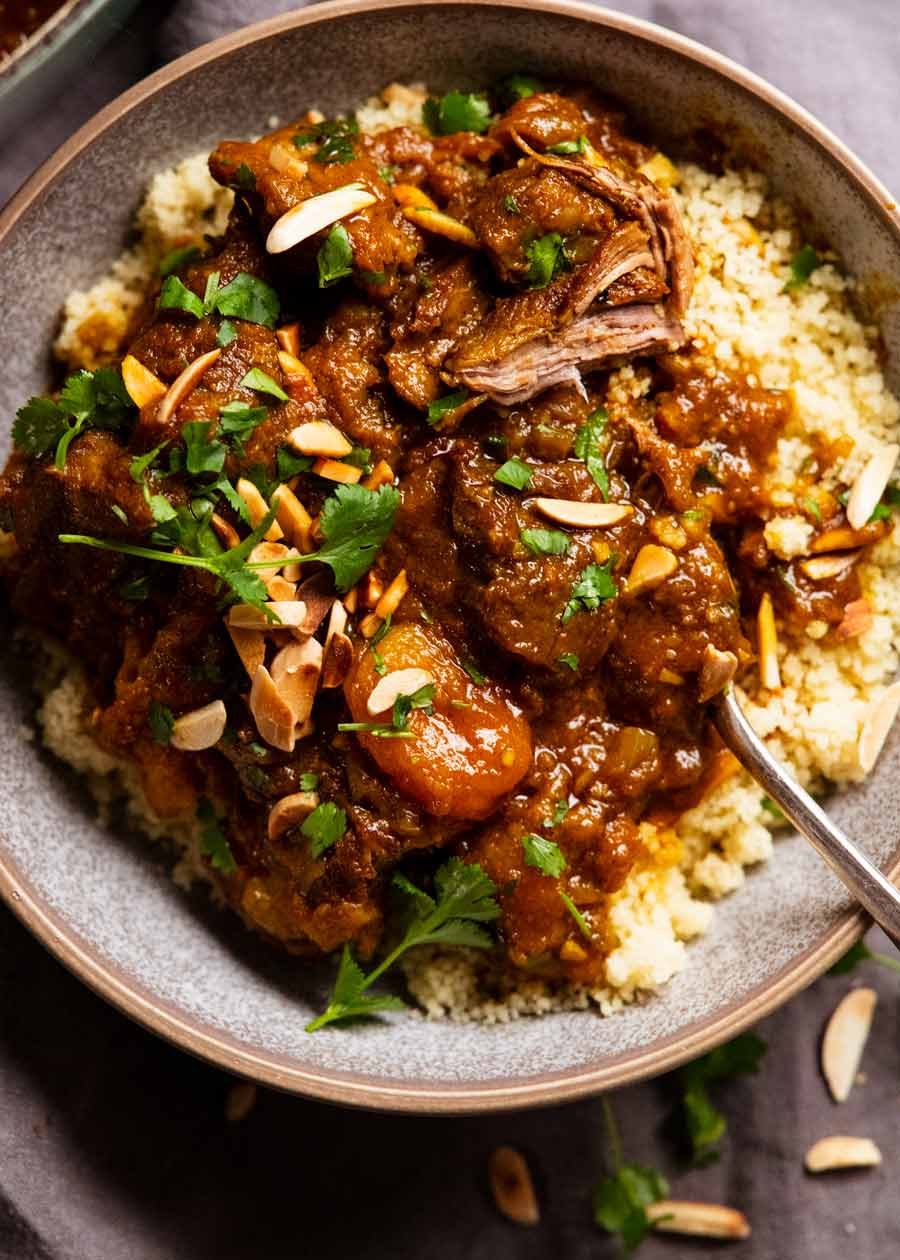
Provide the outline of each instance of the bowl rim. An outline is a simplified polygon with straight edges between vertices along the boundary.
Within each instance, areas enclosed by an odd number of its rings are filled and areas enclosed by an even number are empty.
[[[109,4],[111,0],[62,0],[60,7],[47,18],[27,39],[20,44],[0,66],[0,98],[57,52],[70,39],[96,14]]]
[[[25,878],[9,855],[0,850],[0,895],[26,927],[79,979],[140,1025],[226,1071],[283,1090],[334,1103],[389,1111],[468,1114],[566,1102],[671,1070],[759,1021],[819,976],[859,938],[871,920],[860,908],[848,908],[815,942],[746,995],[644,1049],[624,1051],[597,1065],[540,1074],[522,1083],[492,1080],[476,1084],[394,1082],[364,1074],[304,1067],[284,1054],[256,1051],[197,1017],[185,1016],[175,1003],[160,997],[112,961],[103,958]],[[889,191],[847,147],[809,112],[753,72],[693,40],[642,19],[574,0],[427,0],[433,6],[535,10],[581,20],[631,35],[714,70],[788,119],[845,171],[900,244],[900,213]],[[52,186],[67,166],[113,123],[178,80],[237,49],[300,27],[358,13],[421,8],[414,0],[333,0],[247,26],[188,52],[121,94],[78,130],[27,181],[0,212],[0,244],[19,219]],[[887,875],[895,880],[900,872],[900,853]]]

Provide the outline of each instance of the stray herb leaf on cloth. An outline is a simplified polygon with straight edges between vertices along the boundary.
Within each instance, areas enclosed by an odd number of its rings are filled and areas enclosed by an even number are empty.
[[[608,1160],[613,1172],[596,1185],[593,1195],[593,1212],[595,1222],[608,1232],[620,1236],[626,1252],[632,1252],[654,1228],[654,1223],[649,1219],[646,1209],[652,1204],[666,1198],[670,1192],[666,1178],[655,1170],[635,1164],[624,1162],[621,1141],[610,1101],[604,1096],[602,1104],[608,1151]]]
[[[697,1164],[707,1163],[719,1157],[715,1147],[725,1133],[727,1125],[725,1116],[714,1107],[707,1092],[707,1085],[740,1075],[756,1073],[767,1048],[765,1043],[753,1033],[746,1033],[689,1064],[679,1072],[683,1089],[682,1106],[685,1123],[691,1143],[693,1160]]]
[[[398,998],[369,995],[366,991],[401,955],[414,946],[428,944],[461,945],[477,948],[491,948],[493,940],[480,924],[494,921],[501,912],[495,898],[496,887],[479,865],[452,858],[435,873],[434,898],[399,873],[394,876],[392,886],[401,902],[402,916],[402,934],[398,943],[368,975],[364,975],[354,960],[349,946],[345,946],[332,998],[324,1012],[307,1026],[307,1032],[314,1032],[326,1025],[391,1009],[403,1009],[404,1003]]]
[[[611,572],[614,557],[602,565],[592,564],[586,567],[572,587],[569,599],[562,614],[561,621],[564,626],[577,613],[596,610],[605,602],[615,597],[619,590]]]

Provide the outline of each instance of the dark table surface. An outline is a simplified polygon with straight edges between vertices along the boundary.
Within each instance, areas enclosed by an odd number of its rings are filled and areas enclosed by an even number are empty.
[[[604,1165],[601,1106],[597,1100],[545,1110],[470,1118],[408,1118],[346,1111],[261,1090],[252,1112],[239,1124],[226,1121],[224,1106],[232,1080],[140,1030],[75,981],[0,907],[0,1259],[11,1260],[295,1260],[299,1257],[410,1260],[614,1257],[618,1247],[591,1224],[590,1192]],[[702,1169],[689,1169],[672,1116],[678,1083],[668,1078],[620,1091],[613,1098],[628,1158],[665,1170],[675,1196],[729,1203],[747,1212],[753,1237],[728,1247],[747,1260],[886,1260],[900,1254],[897,1178],[900,1159],[900,977],[869,962],[853,976],[825,977],[758,1028],[770,1047],[758,1076],[727,1083],[716,1096],[730,1122],[720,1161]],[[900,104],[898,0],[630,0],[619,7],[696,37],[741,61],[793,95],[834,129],[895,191],[900,185],[900,153],[895,140]],[[146,0],[138,14],[81,73],[64,96],[0,151],[0,203],[77,126],[136,79],[193,45],[249,20],[298,6],[278,0]],[[831,1103],[817,1067],[823,1023],[842,994],[862,979],[881,996],[859,1083],[844,1106]],[[517,1145],[529,1159],[543,1208],[536,1228],[515,1227],[497,1216],[486,1185],[486,1158],[500,1143]],[[803,1173],[803,1153],[815,1139],[834,1132],[870,1136],[884,1152],[881,1169],[813,1178]],[[725,1246],[652,1237],[641,1255],[693,1259]]]

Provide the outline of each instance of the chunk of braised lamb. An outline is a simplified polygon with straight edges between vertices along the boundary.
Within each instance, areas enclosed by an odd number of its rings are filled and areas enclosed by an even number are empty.
[[[581,108],[569,97],[553,92],[538,92],[517,101],[495,121],[490,131],[491,137],[508,147],[515,147],[513,132],[525,139],[528,143],[543,150],[567,141],[577,141],[587,131],[588,120]]]

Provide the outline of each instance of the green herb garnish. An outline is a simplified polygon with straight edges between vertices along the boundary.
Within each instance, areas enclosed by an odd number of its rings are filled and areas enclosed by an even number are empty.
[[[805,244],[793,257],[790,264],[790,277],[783,286],[785,292],[791,292],[805,285],[814,271],[823,264],[823,260],[811,245]]]
[[[507,194],[503,200],[503,206],[507,213],[517,216],[521,214],[521,210],[515,197],[511,194]]]
[[[212,273],[208,279],[203,300],[185,286],[177,276],[171,275],[166,278],[161,291],[159,301],[159,309],[180,309],[199,319],[216,311],[222,315],[270,327],[274,326],[280,312],[280,304],[276,291],[264,281],[248,273],[241,272],[225,287],[218,288],[219,273]]]
[[[770,814],[777,820],[781,822],[787,821],[786,816],[780,806],[768,796],[763,796],[760,802],[761,808]]]
[[[324,802],[316,807],[306,818],[300,828],[301,834],[310,840],[310,850],[313,857],[318,858],[345,834],[347,827],[347,814],[332,802]]]
[[[562,141],[554,145],[550,146],[546,149],[546,153],[561,155],[569,155],[588,151],[591,147],[587,137],[584,135],[580,135],[577,140],[570,140]]]
[[[216,338],[216,343],[220,348],[224,348],[231,344],[237,337],[237,331],[233,324],[228,320],[223,320],[218,330]]]
[[[276,460],[277,475],[280,481],[286,481],[295,476],[310,469],[314,461],[312,456],[300,456],[294,453],[290,448],[282,447],[277,451]]]
[[[279,384],[268,374],[258,367],[254,367],[246,373],[240,382],[241,387],[248,388],[272,397],[284,402],[288,401],[288,396]]]
[[[312,125],[304,132],[294,135],[292,139],[295,146],[302,147],[315,142],[320,146],[313,160],[322,165],[345,164],[354,158],[353,138],[359,134],[359,126],[355,118],[349,117],[323,121]]]
[[[158,265],[158,274],[164,278],[200,257],[201,250],[194,245],[174,249],[165,254]]]
[[[300,775],[298,786],[300,791],[307,792],[315,791],[319,783],[320,775],[315,772],[305,772]]]
[[[494,480],[510,487],[521,490],[527,487],[530,482],[532,473],[530,466],[516,456],[505,462],[494,474]]]
[[[614,560],[614,556],[603,565],[593,564],[586,567],[572,587],[570,597],[563,611],[561,619],[563,626],[577,613],[597,610],[601,604],[617,596],[618,588],[611,571]]]
[[[345,946],[331,1000],[325,1011],[307,1026],[307,1032],[313,1032],[327,1025],[387,1010],[404,1009],[404,1002],[393,996],[367,994],[367,990],[411,947],[428,944],[488,949],[492,947],[492,939],[481,925],[499,918],[500,909],[495,899],[495,885],[477,864],[467,864],[454,857],[438,869],[434,878],[435,897],[431,896],[400,874],[394,874],[392,886],[404,905],[403,933],[398,943],[367,976],[354,960],[349,946]]]
[[[557,658],[558,663],[567,667],[574,672],[578,671],[580,664],[580,659],[578,654],[570,652],[559,654]]]
[[[211,866],[226,875],[234,873],[237,867],[230,845],[223,831],[212,804],[206,797],[200,797],[197,808],[197,819],[200,824],[200,849],[203,854],[209,857]]]
[[[317,262],[320,288],[328,287],[352,273],[353,253],[348,234],[344,226],[339,223],[333,226],[317,254]]]
[[[552,232],[535,239],[525,246],[525,253],[529,262],[528,283],[530,288],[537,289],[544,288],[564,270],[568,267],[563,238],[558,232]]]
[[[469,390],[462,389],[446,395],[430,403],[427,412],[427,420],[430,425],[438,425],[448,413],[453,412],[465,403],[469,396]]]
[[[430,715],[433,711],[433,701],[436,688],[434,684],[426,684],[412,693],[399,695],[394,702],[392,709],[392,724],[399,731],[407,730],[409,714],[414,710],[423,710]]]
[[[569,549],[570,541],[567,535],[559,530],[539,528],[525,528],[520,531],[520,541],[536,555],[566,555]]]
[[[473,662],[463,659],[460,663],[463,669],[472,681],[478,686],[486,684],[486,677],[477,667]]]
[[[576,434],[574,445],[574,455],[584,461],[590,475],[600,491],[604,501],[608,501],[609,493],[609,477],[602,448],[602,440],[608,420],[608,414],[605,408],[599,407],[589,415],[584,425],[580,426]]]
[[[254,173],[251,169],[245,162],[241,162],[236,169],[235,182],[240,190],[249,192],[256,190],[256,177]]]
[[[865,961],[872,961],[891,970],[900,971],[900,960],[893,957],[875,951],[871,951],[863,941],[859,941],[829,968],[827,975],[842,975],[853,971],[858,964]]]
[[[823,518],[821,510],[816,500],[811,497],[807,497],[802,500],[802,505],[814,518],[817,522],[821,523]]]
[[[574,920],[580,931],[585,938],[590,941],[592,937],[591,929],[585,917],[566,893],[560,890],[559,895],[565,906]]]
[[[681,1070],[680,1077],[683,1090],[682,1105],[684,1119],[691,1143],[694,1164],[705,1164],[718,1157],[716,1146],[726,1131],[727,1124],[725,1116],[714,1107],[707,1092],[707,1085],[740,1075],[756,1073],[767,1048],[764,1042],[753,1033],[746,1033],[696,1060]]]
[[[526,865],[536,868],[545,876],[558,877],[566,869],[567,863],[562,851],[556,843],[543,837],[533,834],[527,834],[522,839],[523,850]]]
[[[154,700],[150,705],[148,716],[148,722],[154,741],[159,744],[166,745],[170,743],[174,725],[174,716],[171,709]]]
[[[626,1252],[632,1252],[655,1227],[645,1211],[652,1204],[668,1197],[669,1185],[665,1178],[654,1169],[623,1162],[622,1145],[609,1100],[605,1096],[601,1101],[606,1129],[609,1158],[614,1173],[598,1182],[593,1195],[593,1213],[595,1222],[609,1233],[619,1235]]]
[[[424,103],[422,111],[423,121],[433,134],[446,135],[467,131],[480,134],[487,130],[491,122],[491,110],[487,99],[483,94],[452,91],[441,98],[430,98]]]
[[[541,82],[536,78],[527,74],[513,73],[505,78],[498,86],[497,92],[500,103],[507,107],[516,101],[544,91],[545,89]]]
[[[190,475],[195,476],[208,473],[217,474],[222,471],[227,453],[225,445],[211,436],[215,428],[214,422],[198,421],[184,425],[182,431],[186,449],[186,470]]]
[[[549,819],[545,819],[542,823],[543,829],[552,829],[559,825],[565,818],[569,810],[569,805],[565,799],[559,799],[555,803],[552,815]]]
[[[64,468],[70,443],[86,429],[120,430],[137,413],[118,369],[103,367],[93,373],[83,370],[67,377],[57,402],[45,397],[33,397],[19,409],[13,427],[13,441],[19,449],[34,457],[39,457],[55,449],[54,463],[58,469]]]

